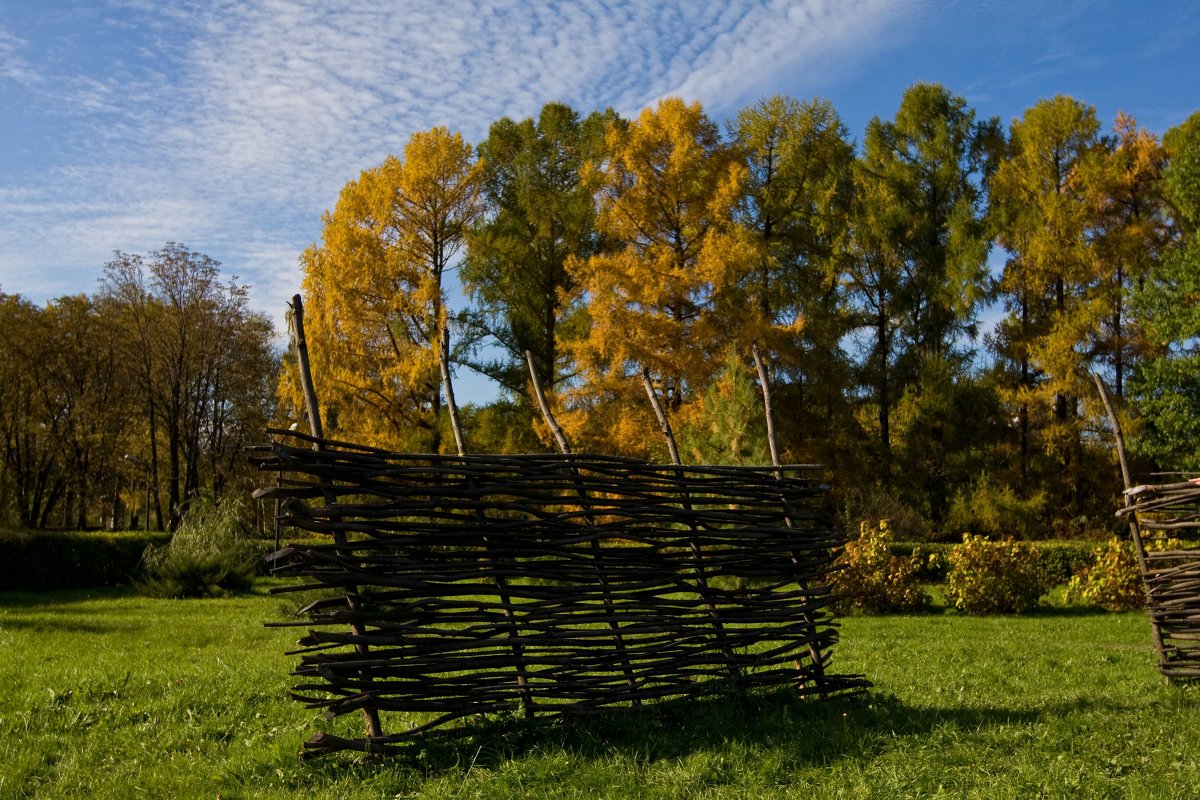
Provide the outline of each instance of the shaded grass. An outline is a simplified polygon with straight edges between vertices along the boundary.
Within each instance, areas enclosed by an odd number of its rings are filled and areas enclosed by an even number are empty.
[[[356,717],[329,724],[285,697],[294,660],[282,655],[297,631],[262,628],[261,621],[282,617],[281,600],[258,594],[222,600],[150,600],[123,590],[0,595],[0,797],[363,798],[635,797],[819,798],[972,797],[1196,797],[1200,781],[1200,690],[1165,686],[1156,672],[1147,620],[1140,612],[1120,615],[1053,609],[1022,617],[969,618],[947,613],[846,619],[833,669],[868,674],[877,689],[858,698],[803,702],[784,690],[738,699],[661,703],[642,715],[619,711],[588,720],[549,721],[529,726],[515,719],[495,721],[473,739],[417,745],[404,757],[376,764],[351,756],[307,763],[296,759],[301,742],[316,730],[357,731]]]

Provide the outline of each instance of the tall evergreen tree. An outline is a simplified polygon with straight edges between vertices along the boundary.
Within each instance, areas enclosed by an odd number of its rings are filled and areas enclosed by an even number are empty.
[[[587,258],[598,251],[598,236],[595,229],[595,171],[584,167],[601,159],[605,124],[614,118],[611,113],[593,114],[581,121],[577,113],[565,104],[549,103],[535,119],[514,122],[506,117],[492,124],[487,139],[477,148],[484,167],[483,190],[486,213],[468,233],[468,250],[461,273],[462,283],[474,302],[467,326],[481,344],[499,346],[498,357],[474,365],[514,395],[526,395],[528,380],[525,353],[530,352],[542,386],[552,389],[564,374],[560,327],[578,299],[578,291],[565,265],[570,258]]]
[[[906,395],[916,413],[909,413],[905,437],[919,437],[921,441],[904,441],[907,454],[919,456],[918,463],[906,464],[906,473],[925,475],[933,514],[938,517],[946,504],[944,467],[949,406],[922,401],[924,394],[941,394],[966,372],[976,331],[978,309],[987,292],[987,258],[990,241],[985,220],[987,186],[1002,139],[997,119],[979,121],[964,100],[938,85],[918,83],[906,90],[894,120],[872,119],[868,124],[863,154],[856,173],[856,212],[854,222],[858,257],[849,275],[861,330],[866,333],[862,374],[876,417],[881,472],[888,481],[894,462],[894,409]]]
[[[779,384],[779,417],[787,422],[784,441],[793,442],[801,435],[811,443],[836,437],[846,419],[840,417],[849,384],[849,364],[840,343],[850,325],[841,278],[848,253],[849,215],[852,192],[853,144],[833,105],[825,100],[798,101],[777,95],[741,111],[729,128],[747,168],[747,181],[736,219],[745,228],[753,254],[736,305],[724,311],[746,321],[737,328],[744,359],[747,344],[758,343]],[[834,448],[820,447],[820,458],[829,459]]]
[[[1132,396],[1141,415],[1141,427],[1133,442],[1137,451],[1168,469],[1200,469],[1200,238],[1196,235],[1200,227],[1200,112],[1166,133],[1162,140],[1167,159],[1163,172],[1162,188],[1172,226],[1172,234],[1149,278],[1134,291],[1134,307],[1147,339],[1160,350],[1137,366],[1132,383]]]

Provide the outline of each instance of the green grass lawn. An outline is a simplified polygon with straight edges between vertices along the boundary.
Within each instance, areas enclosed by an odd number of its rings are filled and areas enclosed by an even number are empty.
[[[1200,796],[1200,689],[1166,686],[1157,674],[1146,617],[1054,609],[1023,617],[970,618],[941,612],[909,617],[852,617],[845,620],[833,667],[840,672],[865,672],[877,687],[863,697],[803,702],[780,690],[743,702],[664,703],[641,715],[619,712],[595,720],[545,723],[531,730],[496,725],[480,738],[413,749],[409,756],[375,765],[350,756],[301,763],[296,756],[303,740],[327,723],[285,697],[293,659],[282,655],[297,631],[262,628],[262,621],[284,616],[284,600],[263,595],[204,601],[149,600],[120,589],[42,594],[0,594],[0,797],[291,798],[501,797],[760,798],[1044,797],[1193,798]]]

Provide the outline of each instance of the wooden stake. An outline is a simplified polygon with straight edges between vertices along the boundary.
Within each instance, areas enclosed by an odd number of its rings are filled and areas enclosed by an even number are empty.
[[[759,379],[767,428],[768,443],[772,465],[778,469],[781,465],[779,450],[771,400],[771,393],[767,370],[757,343],[752,345],[752,353]]]
[[[525,353],[527,365],[530,373],[534,393],[543,417],[555,440],[560,453],[567,455],[571,454],[571,450],[564,433],[553,415],[548,403],[539,377],[535,368],[532,352],[526,349]]]
[[[312,378],[307,345],[304,329],[302,297],[297,293],[292,299],[294,342],[296,348],[301,382],[304,395],[307,417],[311,434],[319,440],[324,437],[315,388]],[[314,444],[314,449],[319,449],[319,444]]]
[[[777,480],[783,481],[783,473],[776,432],[771,400],[771,394],[769,378],[765,363],[757,343],[752,344],[752,353],[759,379],[767,428],[770,456]],[[823,657],[817,641],[817,627],[814,619],[805,613],[804,619],[810,625],[809,634],[812,638],[809,648],[809,657],[813,668],[814,680],[820,692],[824,695],[825,679]],[[797,585],[806,594],[809,590],[808,582],[799,579]],[[791,557],[793,564],[799,565],[801,561],[799,554],[793,553]],[[792,523],[790,517],[785,517],[785,526],[791,529]],[[797,670],[802,669],[797,662]]]
[[[652,382],[648,368],[643,367],[642,378],[644,386],[662,432],[666,440],[672,464],[681,466],[681,461],[675,439],[666,413],[660,402]]]
[[[439,362],[449,415],[458,453],[461,456],[465,455],[465,441],[453,388],[452,380],[449,365],[449,331],[448,324],[443,324],[441,331],[440,343]]]
[[[314,438],[312,446],[314,451],[322,451],[323,431],[318,402],[312,377],[304,328],[302,298],[299,293],[292,297],[293,325],[300,375],[310,429]],[[364,707],[363,712],[369,747],[371,739],[384,736],[377,709],[371,707]],[[347,586],[347,605],[352,612],[358,610],[356,586]],[[322,487],[325,503],[333,507],[338,500],[328,483]],[[345,548],[347,541],[343,531],[334,534],[335,543],[341,548]],[[361,625],[353,624],[349,627],[354,634],[361,637],[365,632]],[[365,657],[368,653],[367,645],[356,645],[356,652]],[[276,541],[276,552],[279,549]]]
[[[1144,543],[1136,513],[1129,513],[1129,529],[1139,567],[1147,595],[1147,605],[1151,610],[1150,616],[1153,640],[1159,655],[1160,665],[1166,665],[1167,658],[1160,625],[1152,611],[1153,604],[1148,581],[1147,561]],[[1134,497],[1127,491],[1133,487],[1132,477],[1128,464],[1122,429],[1102,379],[1098,373],[1091,373],[1113,429],[1116,448],[1125,490],[1123,497],[1124,506],[1128,508],[1135,504]]]

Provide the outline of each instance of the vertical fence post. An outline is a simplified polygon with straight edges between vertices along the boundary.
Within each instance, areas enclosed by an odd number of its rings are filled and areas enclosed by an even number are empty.
[[[315,387],[312,378],[303,320],[303,308],[301,295],[295,294],[292,301],[294,336],[300,375],[310,430],[315,439],[313,449],[319,452],[322,448],[323,431]],[[372,740],[383,735],[378,710],[368,703],[362,707],[367,735],[367,748],[370,753]],[[357,586],[347,585],[347,607],[354,613],[359,607]],[[333,537],[341,554],[349,554],[345,533],[335,529]],[[327,485],[323,487],[325,503],[332,508],[336,504],[337,498],[331,487]],[[359,623],[353,623],[349,626],[354,635],[361,638],[365,631]],[[356,652],[365,657],[369,654],[368,646],[361,642],[355,645]],[[369,682],[369,676],[364,671],[363,680]]]

